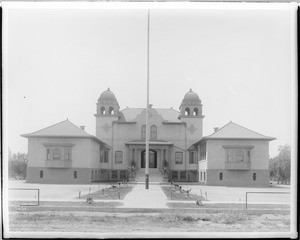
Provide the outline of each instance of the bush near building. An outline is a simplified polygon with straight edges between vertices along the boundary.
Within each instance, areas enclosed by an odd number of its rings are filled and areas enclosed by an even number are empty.
[[[10,149],[9,152],[9,159],[8,157],[9,163],[9,178],[20,179],[24,179],[26,178],[26,174],[28,158],[26,153],[22,153],[18,152],[17,154],[15,153],[11,153]]]
[[[291,149],[289,145],[285,145],[283,146],[279,146],[279,152],[277,156],[273,158],[270,158],[269,162],[270,176],[270,180],[275,181],[277,181],[277,184],[288,184],[290,183],[291,165]]]

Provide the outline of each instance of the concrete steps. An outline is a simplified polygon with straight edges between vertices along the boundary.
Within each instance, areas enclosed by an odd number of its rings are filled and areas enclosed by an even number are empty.
[[[167,182],[167,178],[162,174],[161,173],[159,170],[149,169],[149,182]],[[145,171],[144,169],[140,169],[136,174],[135,181],[138,182],[145,182]]]

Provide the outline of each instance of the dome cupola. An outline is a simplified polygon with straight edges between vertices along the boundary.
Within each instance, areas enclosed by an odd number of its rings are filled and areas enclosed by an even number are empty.
[[[98,100],[97,107],[97,115],[103,116],[118,116],[120,107],[119,106],[118,102],[113,92],[112,92],[109,87],[106,91],[102,92]]]
[[[181,103],[180,108],[180,116],[187,116],[202,117],[202,106],[201,101],[197,93],[193,92],[191,88],[190,91],[186,93]]]

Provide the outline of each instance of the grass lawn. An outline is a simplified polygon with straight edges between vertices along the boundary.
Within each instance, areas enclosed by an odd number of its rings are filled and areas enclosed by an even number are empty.
[[[171,233],[176,232],[288,232],[290,225],[289,215],[273,214],[248,215],[245,211],[236,211],[213,213],[199,213],[195,212],[191,213],[187,213],[182,210],[175,210],[171,212],[153,213],[112,213],[64,211],[22,212],[10,212],[10,230],[15,231],[26,232],[30,231],[35,232],[88,232],[111,233],[125,232],[129,233],[136,232],[167,232]]]
[[[88,199],[86,198],[90,197],[93,199],[104,199],[113,200],[124,199],[124,197],[135,187],[131,185],[120,185],[122,186],[115,185],[118,187],[112,188],[104,188],[99,191],[93,192],[89,194],[83,195],[79,198],[84,199]]]
[[[191,200],[192,201],[200,200],[204,200],[204,197],[199,196],[201,195],[192,194],[188,194],[183,191],[181,191],[172,186],[161,186],[161,188],[169,200],[187,201]]]

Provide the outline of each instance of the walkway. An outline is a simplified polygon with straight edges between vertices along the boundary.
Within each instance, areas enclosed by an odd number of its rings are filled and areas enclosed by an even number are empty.
[[[149,189],[145,189],[145,184],[137,184],[131,192],[126,195],[123,201],[124,205],[120,207],[123,208],[167,208],[167,198],[160,186],[161,185],[155,184],[151,184],[150,182]]]

